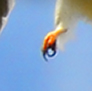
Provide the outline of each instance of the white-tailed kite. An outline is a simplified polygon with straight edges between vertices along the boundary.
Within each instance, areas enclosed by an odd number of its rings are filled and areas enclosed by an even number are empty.
[[[68,40],[72,38],[72,35],[74,31],[74,29],[79,20],[82,20],[86,22],[91,22],[92,20],[92,0],[56,0],[55,18],[55,30],[48,33],[44,39],[42,49],[43,55],[46,60],[46,57],[44,56],[48,55],[50,57],[54,56],[56,53],[57,48],[63,49],[64,45]],[[6,24],[10,13],[12,10],[14,6],[15,2],[14,1],[16,0],[0,0],[0,31],[1,33]],[[49,49],[50,49],[54,52],[51,54],[49,53]]]
[[[56,0],[55,18],[55,30],[48,33],[45,37],[43,43],[42,50],[44,58],[47,60],[46,57],[46,55],[50,57],[54,56],[56,53],[57,48],[60,48],[62,50],[64,46],[64,45],[68,40],[72,38],[72,35],[74,31],[74,29],[79,20],[82,20],[86,22],[91,22],[92,20],[92,0]],[[51,54],[49,53],[49,49],[50,49],[54,52]]]

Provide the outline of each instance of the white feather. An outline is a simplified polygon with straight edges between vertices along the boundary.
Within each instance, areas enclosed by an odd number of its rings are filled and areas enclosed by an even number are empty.
[[[63,28],[68,30],[67,32],[62,34],[59,36],[58,35],[57,43],[57,47],[62,50],[64,50],[64,46],[67,42],[68,41],[74,37],[74,32],[76,31],[74,31],[78,22],[81,20],[86,21],[84,22],[88,22],[92,21],[92,0],[57,0],[56,4],[55,17],[55,25],[56,29],[58,27],[63,27]]]

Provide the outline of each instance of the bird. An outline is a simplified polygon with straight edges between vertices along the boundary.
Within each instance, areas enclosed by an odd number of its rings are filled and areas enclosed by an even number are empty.
[[[54,25],[54,30],[53,30],[46,34],[46,36],[44,38],[42,46],[42,53],[45,60],[47,61],[47,60],[46,56],[51,57],[55,56],[55,53],[56,55],[58,49],[61,49],[63,52],[65,44],[71,39],[73,38],[74,28],[75,30],[76,26],[80,20],[81,20],[88,23],[92,25],[92,0],[56,0],[55,12]],[[0,0],[0,34],[3,31],[5,26],[6,26],[9,16],[15,5],[15,0]],[[49,52],[50,49],[53,52]]]
[[[56,55],[58,49],[61,49],[62,52],[64,49],[65,44],[70,40],[74,38],[74,32],[76,31],[74,31],[79,21],[81,21],[81,20],[85,22],[86,23],[90,23],[88,24],[92,25],[92,0],[56,0],[55,12],[54,25],[55,26],[54,29],[55,30],[53,30],[46,34],[46,35],[43,40],[42,49],[42,54],[45,60],[47,61],[49,60],[45,57],[49,56],[47,57],[51,57],[55,56],[55,53]],[[49,51],[50,50],[52,51]]]
[[[0,0],[0,34],[6,25],[10,14],[13,9],[15,4],[15,0]]]

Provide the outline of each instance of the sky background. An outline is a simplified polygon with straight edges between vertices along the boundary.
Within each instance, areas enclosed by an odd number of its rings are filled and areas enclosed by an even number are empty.
[[[92,29],[90,25],[84,23],[84,22],[80,21],[76,29],[77,31],[76,36],[76,40],[67,44],[65,48],[65,52],[59,51],[58,50],[57,56],[54,57],[50,59],[49,58],[49,62],[45,62],[42,56],[41,52],[41,48],[44,36],[50,31],[54,29],[54,16],[55,0],[16,0],[16,4],[14,9],[11,14],[8,22],[4,30],[0,36],[0,91],[92,91]]]

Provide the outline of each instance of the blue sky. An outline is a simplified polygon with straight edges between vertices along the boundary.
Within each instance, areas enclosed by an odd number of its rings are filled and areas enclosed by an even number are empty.
[[[41,54],[41,47],[43,40],[44,36],[50,31],[54,29],[54,14],[55,0],[16,0],[16,4],[14,9],[10,16],[8,23],[1,35],[0,38],[0,87],[0,91],[92,91],[92,40],[92,30],[91,26],[80,21],[77,27],[76,40],[72,42],[70,42],[66,45],[65,52],[58,51],[58,55],[51,59],[49,59],[49,62],[45,62]]]

